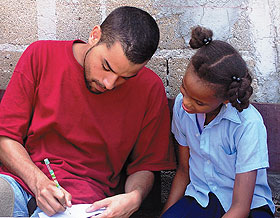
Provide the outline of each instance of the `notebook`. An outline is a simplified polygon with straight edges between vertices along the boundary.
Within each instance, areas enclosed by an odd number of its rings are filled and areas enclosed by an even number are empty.
[[[91,204],[79,204],[75,205],[71,205],[73,206],[71,208],[67,208],[67,210],[61,213],[56,214],[50,217],[52,218],[54,217],[59,218],[78,218],[76,217],[83,218],[87,218],[95,215],[95,216],[102,213],[106,208],[101,208],[93,212],[88,212],[90,213],[85,212],[86,210]],[[44,213],[45,212],[40,212],[39,215],[40,218],[49,218],[49,216]]]

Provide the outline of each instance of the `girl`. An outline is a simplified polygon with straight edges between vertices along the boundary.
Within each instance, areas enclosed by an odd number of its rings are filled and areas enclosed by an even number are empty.
[[[251,84],[252,80],[245,62],[240,55],[232,46],[225,42],[216,40],[212,41],[212,31],[198,26],[192,30],[192,36],[189,44],[193,48],[198,50],[191,60],[183,79],[180,89],[181,93],[176,98],[173,111],[172,131],[179,144],[179,162],[177,171],[172,184],[170,195],[164,208],[162,218],[180,218],[184,217],[193,218],[222,218],[230,217],[237,218],[258,217],[263,218],[272,217],[275,209],[272,199],[271,191],[267,182],[266,168],[269,166],[266,139],[266,130],[261,115],[248,101],[253,91]]]

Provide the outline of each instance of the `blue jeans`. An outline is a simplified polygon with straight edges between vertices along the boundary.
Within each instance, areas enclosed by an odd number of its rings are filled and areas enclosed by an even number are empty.
[[[16,217],[29,217],[29,214],[27,205],[29,201],[32,197],[32,195],[31,195],[24,190],[19,183],[15,181],[12,177],[6,175],[0,174],[0,178],[1,177],[7,181],[12,187],[14,192],[15,198],[13,216]],[[37,207],[31,216],[32,217],[39,217],[38,213],[43,211],[38,207]]]

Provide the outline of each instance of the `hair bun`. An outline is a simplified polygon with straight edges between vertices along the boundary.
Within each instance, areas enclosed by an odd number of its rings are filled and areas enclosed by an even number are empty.
[[[193,28],[192,27],[191,38],[189,42],[191,48],[196,49],[208,44],[212,41],[212,38],[213,34],[212,30],[208,29],[205,28],[200,26],[197,26]]]

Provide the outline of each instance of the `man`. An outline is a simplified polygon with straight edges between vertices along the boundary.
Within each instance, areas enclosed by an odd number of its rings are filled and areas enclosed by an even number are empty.
[[[93,203],[88,212],[103,207],[107,208],[99,217],[128,217],[139,208],[142,201],[151,189],[154,178],[153,171],[175,168],[173,149],[168,147],[169,129],[169,113],[164,88],[159,77],[145,66],[156,50],[159,42],[159,29],[153,18],[143,10],[132,7],[120,7],[112,12],[100,26],[94,26],[87,43],[78,40],[72,41],[38,41],[29,46],[19,60],[1,103],[0,110],[0,160],[3,164],[0,177],[11,184],[15,194],[14,216],[28,216],[28,205],[34,195],[38,206],[32,216],[36,216],[41,210],[50,216],[63,211],[72,204]],[[43,162],[47,157],[61,187],[57,188]],[[124,172],[127,176],[124,186],[124,190],[120,195],[121,179]]]

